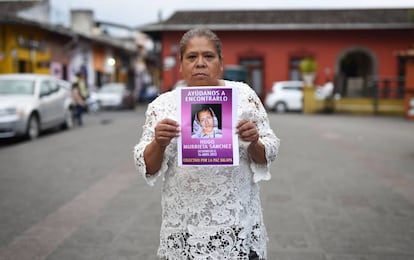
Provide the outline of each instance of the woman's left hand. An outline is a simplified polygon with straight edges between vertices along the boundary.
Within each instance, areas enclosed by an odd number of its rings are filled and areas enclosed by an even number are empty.
[[[249,146],[248,147],[248,151],[253,161],[257,162],[255,163],[263,164],[267,162],[264,145],[259,141],[259,133],[256,124],[247,120],[243,119],[237,124],[237,132],[239,136],[242,141],[250,142]]]
[[[239,136],[243,141],[255,143],[256,142],[259,140],[259,133],[256,124],[245,119],[243,119],[239,121],[236,127],[237,128],[237,132]]]

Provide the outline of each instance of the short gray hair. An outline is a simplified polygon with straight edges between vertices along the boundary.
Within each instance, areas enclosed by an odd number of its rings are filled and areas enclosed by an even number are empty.
[[[202,27],[198,27],[190,30],[185,33],[182,37],[180,43],[180,58],[181,62],[183,60],[183,56],[188,43],[192,38],[197,37],[206,37],[206,38],[214,43],[215,47],[219,57],[219,61],[222,62],[222,45],[220,40],[216,34],[214,32],[207,28]]]

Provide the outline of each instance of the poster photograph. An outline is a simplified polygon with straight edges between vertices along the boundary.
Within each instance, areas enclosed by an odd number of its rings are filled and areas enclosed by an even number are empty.
[[[178,106],[179,120],[181,128],[181,134],[177,142],[178,152],[179,166],[192,165],[239,165],[238,142],[238,137],[235,131],[237,96],[234,88],[228,87],[183,87],[179,89]]]

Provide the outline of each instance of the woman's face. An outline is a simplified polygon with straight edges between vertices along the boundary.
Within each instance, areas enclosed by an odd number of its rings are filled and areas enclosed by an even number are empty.
[[[211,112],[207,111],[200,111],[198,114],[198,119],[202,128],[204,133],[207,134],[211,134],[213,130],[214,126],[214,120],[212,115]]]
[[[184,52],[183,55],[180,67],[180,71],[188,86],[215,86],[219,85],[219,80],[222,76],[223,68],[216,49],[214,43],[205,37],[195,37],[190,39]]]

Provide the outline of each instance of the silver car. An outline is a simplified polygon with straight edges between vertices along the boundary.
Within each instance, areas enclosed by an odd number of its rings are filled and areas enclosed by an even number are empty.
[[[30,74],[2,74],[0,77],[0,138],[8,138],[21,136],[25,136],[31,139],[37,138],[42,131],[51,128],[60,126],[64,128],[73,128],[73,121],[71,109],[72,100],[71,95],[71,84],[66,81],[57,79],[48,75]]]

